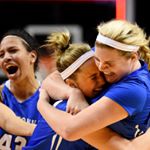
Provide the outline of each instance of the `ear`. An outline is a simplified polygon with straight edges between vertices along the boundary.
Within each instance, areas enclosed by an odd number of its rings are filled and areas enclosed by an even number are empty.
[[[137,50],[138,59],[142,58],[141,57],[141,53],[138,51]]]
[[[37,53],[34,51],[33,50],[30,54],[31,58],[31,62],[34,63],[35,63],[35,62],[37,58]]]
[[[137,52],[133,52],[132,54],[131,52],[131,55],[129,59],[134,62],[135,61],[140,58],[139,57],[139,56]]]
[[[66,84],[72,87],[78,88],[76,87],[78,87],[77,83],[73,80],[69,78],[65,80]]]

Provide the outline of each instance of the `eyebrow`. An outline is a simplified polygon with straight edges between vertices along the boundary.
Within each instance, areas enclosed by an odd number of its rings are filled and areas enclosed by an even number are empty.
[[[110,63],[108,64],[113,63],[115,62],[113,61],[108,61],[110,60],[103,62],[105,63]],[[100,62],[100,61],[95,55],[94,58],[95,59]]]
[[[18,47],[16,46],[12,46],[8,47],[8,49],[13,49]]]
[[[17,46],[11,46],[5,49],[9,50],[7,51],[14,49],[18,49]],[[0,48],[0,51],[2,51],[4,50]]]
[[[9,50],[14,49],[18,49],[18,47],[16,46],[11,46],[7,48]]]

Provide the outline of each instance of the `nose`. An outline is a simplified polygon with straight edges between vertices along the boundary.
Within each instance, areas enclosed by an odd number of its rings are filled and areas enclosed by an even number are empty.
[[[100,71],[104,72],[108,70],[109,68],[110,67],[106,64],[103,64],[99,62],[98,67]]]
[[[5,53],[4,57],[3,58],[4,61],[7,62],[11,60],[12,58],[12,57],[9,53]]]

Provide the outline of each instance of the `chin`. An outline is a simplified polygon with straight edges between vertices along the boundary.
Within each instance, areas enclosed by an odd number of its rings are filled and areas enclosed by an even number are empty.
[[[99,94],[100,93],[95,92],[97,93],[94,93],[90,96],[87,97],[91,98],[89,99],[97,97]]]
[[[117,81],[113,79],[112,79],[107,79],[105,80],[109,83],[113,83]]]
[[[113,77],[105,77],[106,81],[110,83],[113,83],[118,81],[118,79]]]

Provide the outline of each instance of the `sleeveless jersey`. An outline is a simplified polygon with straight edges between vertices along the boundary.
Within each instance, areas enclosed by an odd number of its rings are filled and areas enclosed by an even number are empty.
[[[55,133],[55,131],[49,126],[45,120],[41,117],[41,118],[38,123],[36,128],[35,129],[33,134],[27,146],[22,149],[25,150],[97,150],[85,142],[81,140],[72,141],[68,141],[64,139]],[[67,102],[66,100],[62,101],[59,101],[54,104],[56,107],[57,108],[64,111],[66,110],[66,106]]]
[[[3,103],[9,107],[11,109],[12,109],[15,114],[22,119],[27,122],[37,124],[37,122],[39,118],[39,113],[37,109],[37,102],[39,98],[39,90],[38,90],[30,97],[23,102],[20,102],[17,100],[9,89],[9,79],[4,85],[3,89],[2,90],[2,95]],[[27,143],[30,137],[17,136],[13,135],[12,135],[8,133],[4,130],[0,128],[0,150],[5,150],[3,149],[10,150],[21,150],[23,146],[25,146]]]

